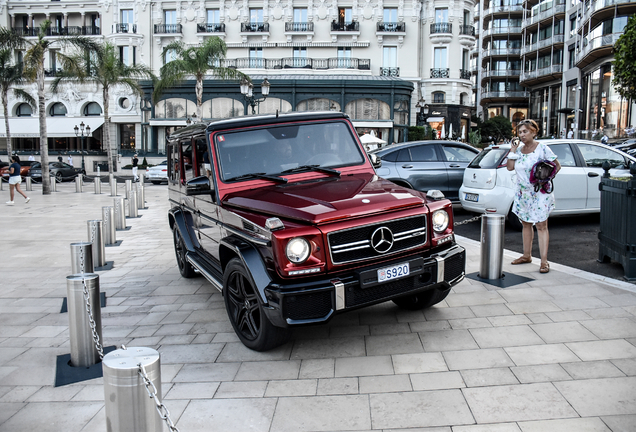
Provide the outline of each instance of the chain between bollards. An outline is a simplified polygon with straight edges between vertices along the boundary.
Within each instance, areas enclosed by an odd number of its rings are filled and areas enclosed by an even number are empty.
[[[471,218],[460,222],[456,222],[455,221],[454,226],[459,226],[473,222],[474,222],[481,219],[482,215],[481,214]]]
[[[90,302],[89,294],[87,285],[84,278],[82,278],[83,294],[85,302],[86,310],[88,316],[92,334],[93,339],[101,361],[104,357],[103,347],[100,341],[99,335],[96,328],[96,323],[93,317],[92,308]],[[84,253],[81,247],[79,252],[80,256],[80,265],[83,270],[84,267]]]
[[[159,398],[156,387],[148,377],[143,364],[138,363],[138,372],[144,383],[147,392],[149,397],[154,400],[156,409],[161,419],[165,421],[166,424],[171,432],[179,432],[179,430],[174,424],[170,416],[170,412],[167,408]]]

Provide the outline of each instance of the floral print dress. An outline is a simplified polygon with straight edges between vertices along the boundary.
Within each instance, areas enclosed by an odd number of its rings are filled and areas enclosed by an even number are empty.
[[[523,143],[519,148],[518,152],[519,156],[515,163],[515,169],[517,181],[517,189],[512,208],[512,212],[518,216],[521,221],[532,223],[537,223],[547,220],[550,213],[555,207],[555,199],[553,193],[547,194],[540,192],[535,192],[534,187],[530,182],[530,173],[533,166],[538,162],[542,160],[554,161],[558,158],[546,144],[540,142],[533,152],[528,154],[522,153]]]

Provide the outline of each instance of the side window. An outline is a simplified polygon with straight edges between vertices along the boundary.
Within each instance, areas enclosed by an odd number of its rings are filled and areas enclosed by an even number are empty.
[[[209,154],[207,146],[207,140],[203,137],[195,139],[196,162],[197,166],[196,173],[197,176],[204,176],[211,177],[211,168]]]
[[[388,161],[392,162],[395,162],[397,158],[399,151],[395,151],[386,154],[380,159]]]
[[[578,146],[588,167],[602,167],[603,162],[607,160],[610,164],[611,168],[625,168],[626,165],[624,157],[610,149],[599,146],[588,144],[578,144]]]
[[[411,157],[409,151],[409,149],[401,149],[399,153],[396,161],[399,162],[409,162],[411,161]]]
[[[178,182],[180,179],[180,175],[181,169],[180,164],[179,149],[179,145],[175,144],[170,144],[167,151],[168,159],[168,176],[170,181],[174,183]]]
[[[190,140],[180,142],[181,148],[181,163],[183,171],[182,178],[186,182],[194,177],[193,156],[191,140]]]
[[[557,158],[562,167],[576,167],[576,162],[573,153],[571,149],[570,144],[556,144],[554,145],[550,145],[549,147],[557,157]]]
[[[415,162],[426,162],[437,161],[438,159],[435,151],[435,147],[432,145],[422,145],[418,146],[410,147],[411,160]]]
[[[447,161],[462,162],[469,162],[475,157],[475,153],[465,148],[460,147],[448,146],[443,146],[444,155]]]

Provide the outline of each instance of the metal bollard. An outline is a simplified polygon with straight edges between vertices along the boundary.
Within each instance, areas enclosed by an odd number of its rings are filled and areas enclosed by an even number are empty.
[[[140,209],[144,209],[145,207],[145,188],[141,182],[140,181],[137,185],[137,200],[138,208]]]
[[[67,300],[69,320],[69,330],[71,353],[71,365],[75,367],[87,367],[96,364],[99,360],[99,355],[93,335],[90,320],[87,311],[87,302],[84,295],[85,285],[88,295],[88,301],[95,326],[95,330],[101,343],[102,339],[99,276],[94,273],[84,273],[67,276]]]
[[[26,179],[26,191],[31,191],[33,190],[32,185],[32,178],[27,176]]]
[[[160,401],[163,396],[161,390],[160,355],[156,350],[144,347],[133,347],[126,349],[117,349],[105,355],[102,362],[106,422],[110,432],[163,432],[163,422],[157,410],[155,400],[150,398],[144,382],[139,373],[141,363],[149,380],[154,386]]]
[[[88,242],[70,243],[71,255],[71,274],[88,273],[94,273],[94,269],[92,251],[92,243]]]
[[[76,193],[80,193],[82,192],[83,180],[81,173],[80,175],[75,176],[76,192]]]
[[[50,181],[50,185],[51,191],[56,192],[57,190],[57,181],[55,176],[51,176]]]
[[[132,189],[132,180],[125,180],[125,190],[128,191]],[[127,197],[128,199],[128,194]]]
[[[115,210],[113,206],[103,206],[102,209],[102,217],[103,227],[104,241],[105,245],[110,245],[117,243],[116,237]]]
[[[3,181],[1,177],[0,180],[0,191],[4,190],[3,187],[4,179]]]
[[[138,203],[137,198],[137,191],[133,189],[129,191],[129,197],[128,201],[129,205],[129,217],[133,218],[137,218],[138,216],[138,205],[135,205]]]
[[[103,235],[102,220],[88,220],[88,239],[92,244],[92,248],[93,262],[96,267],[102,267],[106,264],[105,253],[105,248]]]
[[[94,180],[94,184],[95,194],[101,194],[101,181],[100,177],[95,177]]]
[[[492,214],[483,214],[481,220],[481,253],[479,277],[483,279],[500,279],[502,276],[502,270],[504,239],[504,227],[505,219],[504,215]]]
[[[110,193],[113,197],[117,196],[117,182],[115,178],[113,173],[110,173],[109,176]]]
[[[125,216],[126,218],[125,207],[125,200],[123,197],[114,198],[115,219],[115,223],[116,229],[126,229],[126,223]]]

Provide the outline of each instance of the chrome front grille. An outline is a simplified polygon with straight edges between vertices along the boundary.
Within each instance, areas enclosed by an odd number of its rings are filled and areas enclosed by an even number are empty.
[[[426,244],[426,214],[411,217],[392,220],[333,232],[328,234],[328,241],[331,258],[334,264],[341,264],[375,258],[381,256],[387,256]],[[387,237],[391,237],[392,245],[387,251],[377,245],[384,240],[388,241]]]

